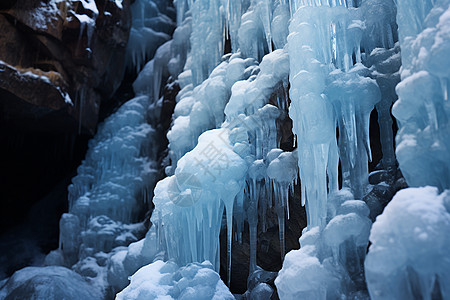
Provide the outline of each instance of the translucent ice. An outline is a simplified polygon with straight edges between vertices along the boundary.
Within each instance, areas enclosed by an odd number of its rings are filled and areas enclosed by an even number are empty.
[[[127,56],[126,56],[128,68],[133,68],[139,72],[142,68],[144,63],[152,57],[159,46],[170,39],[171,28],[175,27],[172,20],[161,12],[155,2],[150,0],[136,0],[131,6],[133,20],[127,47]],[[169,32],[164,32],[167,28]]]
[[[419,186],[430,185],[438,187],[442,190],[450,187],[450,146],[448,137],[450,133],[450,127],[449,123],[450,109],[448,98],[448,89],[450,61],[446,53],[450,50],[450,43],[448,34],[450,27],[450,18],[449,1],[425,1],[418,3],[414,1],[400,0],[398,4],[398,21],[402,62],[401,80],[396,89],[399,99],[394,105],[392,111],[399,124],[399,131],[396,138],[397,145],[396,154],[402,173],[410,186]]]
[[[231,265],[231,246],[233,207],[236,197],[242,197],[243,183],[247,169],[247,165],[243,159],[233,151],[229,138],[229,129],[224,128],[205,132],[199,137],[197,146],[180,159],[174,175],[166,178],[156,184],[154,200],[155,208],[151,221],[158,226],[160,236],[169,257],[182,265],[187,263],[208,260],[212,262],[217,271],[219,266],[219,236],[224,206],[226,210],[227,220],[229,269]]]

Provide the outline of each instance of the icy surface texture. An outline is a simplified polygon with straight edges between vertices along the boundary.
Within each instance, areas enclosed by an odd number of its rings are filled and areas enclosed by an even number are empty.
[[[206,131],[201,135],[197,146],[180,159],[174,175],[166,178],[157,184],[153,201],[156,206],[152,216],[152,223],[157,224],[160,235],[160,239],[164,240],[169,258],[174,259],[181,265],[191,262],[210,260],[217,271],[219,267],[219,236],[224,206],[226,209],[230,240],[231,236],[233,206],[236,196],[243,193],[243,181],[247,168],[245,161],[233,151],[229,138],[230,132],[227,128]]]
[[[127,242],[136,241],[134,228],[139,225],[128,227],[123,224],[136,223],[148,207],[153,187],[156,182],[158,174],[156,167],[156,150],[150,141],[156,136],[155,131],[147,122],[147,109],[149,105],[149,96],[140,96],[127,102],[114,114],[107,119],[100,127],[97,135],[89,143],[89,149],[82,164],[78,169],[78,175],[72,179],[72,183],[69,187],[69,213],[62,216],[60,223],[60,249],[66,260],[66,265],[71,266],[77,259],[81,248],[90,251],[103,251],[122,243],[115,238],[125,239],[123,244]],[[103,240],[95,241],[98,237]],[[91,237],[94,232],[96,237]],[[93,240],[94,244],[87,241]]]
[[[0,299],[25,299],[36,300],[45,299],[52,300],[67,299],[80,300],[89,299],[98,300],[102,299],[102,294],[97,290],[86,282],[80,275],[73,271],[64,267],[54,267],[28,267],[20,270],[7,280],[4,286],[0,287]]]
[[[410,188],[399,191],[377,219],[370,234],[371,245],[365,263],[367,285],[372,299],[450,299],[449,275],[450,263],[448,259],[448,250],[450,246],[450,239],[448,233],[450,229],[450,192],[447,190],[440,194],[437,188],[428,186],[420,188]]]
[[[289,114],[293,121],[293,131],[297,135],[299,147],[298,151],[300,175],[302,190],[302,204],[306,204],[308,217],[308,227],[325,226],[327,195],[338,189],[338,162],[341,162],[343,182],[344,186],[349,187],[356,198],[361,199],[367,191],[368,162],[371,158],[369,131],[369,117],[375,105],[380,102],[382,94],[376,80],[371,77],[394,76],[395,68],[377,71],[375,66],[370,70],[364,64],[371,56],[373,63],[382,64],[382,57],[374,57],[366,54],[374,51],[374,56],[379,52],[389,52],[382,48],[393,48],[395,39],[395,6],[392,1],[365,1],[357,8],[351,8],[347,2],[322,2],[294,1],[290,2],[296,9],[289,26],[288,49],[290,56],[290,93],[291,103]],[[390,104],[394,101],[392,89],[388,86],[382,88],[386,104],[380,105],[381,118],[387,119]],[[382,137],[387,158],[392,150],[389,144],[392,140],[392,130],[385,129]],[[340,139],[336,141],[336,125],[338,129]]]
[[[398,4],[398,12],[397,19],[399,27],[400,44],[402,51],[402,64],[401,81],[396,89],[399,99],[391,110],[398,121],[400,129],[396,137],[397,147],[396,151],[398,162],[407,182],[411,186],[419,186],[430,185],[435,186],[442,190],[450,187],[450,146],[449,141],[450,127],[449,123],[450,109],[448,98],[448,89],[450,62],[447,54],[450,49],[449,31],[450,27],[450,18],[449,1],[408,1],[400,0]]]
[[[146,66],[133,85],[136,97],[125,103],[99,126],[98,133],[89,143],[89,148],[85,158],[69,188],[69,213],[63,215],[60,221],[60,248],[51,252],[45,259],[45,265],[63,265],[72,268],[107,298],[111,297],[114,292],[123,289],[128,283],[127,278],[140,267],[153,261],[157,253],[155,231],[148,231],[146,240],[136,241],[144,235],[148,225],[144,222],[134,223],[144,219],[144,215],[149,209],[154,187],[160,176],[160,167],[158,162],[159,140],[163,134],[156,128],[160,119],[161,102],[159,98],[162,82],[166,80],[171,72],[167,66],[174,53],[171,40],[161,46],[154,57]],[[164,11],[164,5],[158,2],[146,4],[148,9],[139,10],[141,19],[152,24],[146,17],[145,13],[157,9]]]
[[[72,179],[72,184],[69,188],[69,211],[79,217],[82,229],[86,226],[90,216],[103,214],[115,220],[129,223],[135,219],[142,207],[146,206],[151,195],[151,182],[155,180],[156,171],[152,164],[156,154],[151,141],[154,130],[147,122],[146,114],[149,103],[149,96],[139,96],[125,103],[116,113],[111,116],[101,125],[97,134],[89,143],[89,149],[82,164],[78,169],[78,175]]]
[[[224,109],[231,95],[231,88],[235,82],[248,78],[252,73],[257,63],[252,59],[242,59],[238,53],[232,56],[224,57],[224,61],[215,68],[209,77],[199,85],[194,88],[189,80],[189,84],[182,82],[186,73],[180,74],[180,86],[182,89],[177,96],[177,102],[173,116],[174,120],[172,127],[167,135],[169,142],[169,156],[171,160],[172,167],[166,171],[171,174],[176,166],[178,160],[186,153],[194,148],[201,133],[209,129],[220,127],[224,120]]]
[[[213,266],[207,261],[200,263],[193,263],[181,268],[176,264],[172,262],[164,262],[160,260],[139,269],[131,278],[131,284],[116,296],[116,300],[140,300],[163,299],[189,299],[208,300],[212,299],[217,300],[233,300],[234,298],[226,286],[221,280],[218,274],[213,270]]]
[[[365,284],[363,266],[371,226],[370,211],[366,203],[360,200],[370,191],[368,183],[368,163],[371,159],[369,124],[371,111],[377,106],[380,120],[390,119],[389,108],[396,98],[394,88],[398,78],[399,59],[398,48],[395,44],[396,37],[395,8],[393,1],[381,1],[348,2],[310,1],[291,1],[292,17],[290,22],[287,43],[290,61],[290,105],[289,114],[293,122],[293,131],[298,137],[298,164],[300,172],[302,204],[306,205],[308,225],[300,239],[301,249],[292,251],[287,254],[281,271],[275,282],[281,299],[313,299],[368,298]],[[391,123],[387,123],[381,134],[386,168],[394,168],[393,143]],[[341,174],[344,188],[339,190],[338,179]]]
[[[127,46],[127,65],[129,69],[134,68],[138,73],[142,68],[146,61],[152,57],[159,46],[169,40],[175,25],[170,17],[174,14],[174,8],[169,6],[168,2],[147,0],[136,0],[131,6],[132,13],[133,17],[131,30]]]
[[[275,205],[279,214],[281,237],[284,230],[284,217],[286,213],[288,195],[297,177],[296,155],[279,150],[269,155],[269,151],[279,147],[277,121],[287,107],[286,98],[288,67],[288,56],[284,50],[277,50],[264,57],[259,67],[254,59],[242,59],[240,54],[227,55],[219,66],[215,68],[207,80],[192,90],[192,85],[183,83],[186,74],[188,83],[190,73],[184,72],[178,76],[182,89],[174,112],[175,121],[168,135],[172,160],[179,162],[168,170],[175,174],[157,183],[153,200],[155,207],[151,220],[157,226],[162,249],[167,251],[168,258],[174,260],[181,265],[191,262],[210,260],[217,271],[219,266],[219,237],[224,209],[226,214],[228,249],[228,272],[231,267],[231,246],[233,231],[238,240],[244,229],[243,223],[246,217],[251,225],[252,239],[251,263],[252,269],[256,269],[256,229],[259,210],[264,216],[264,208]],[[266,189],[260,182],[265,179],[271,196],[258,207],[258,198],[263,196],[256,189]],[[268,104],[271,98],[283,110]],[[289,172],[279,173],[277,167],[282,167]],[[197,145],[195,138],[200,135]],[[206,130],[217,127],[221,129]]]
[[[286,255],[282,269],[275,281],[280,299],[343,299],[366,299],[363,266],[371,224],[368,206],[361,200],[351,200],[353,196],[348,189],[344,189],[329,196],[327,219],[330,220],[324,229],[317,226],[303,233],[300,239],[301,249],[291,251]]]
[[[132,223],[138,221],[149,208],[148,200],[152,195],[152,190],[158,177],[156,158],[157,144],[152,144],[152,139],[158,138],[156,132],[147,122],[147,115],[158,110],[158,106],[149,101],[149,96],[143,95],[130,100],[123,105],[100,126],[98,133],[89,143],[89,150],[83,163],[78,169],[78,173],[69,189],[69,213],[64,214],[60,221],[60,248],[51,252],[45,259],[46,265],[62,265],[71,267],[106,297],[112,291],[109,287],[120,290],[126,285],[126,278],[140,266],[126,267],[117,261],[121,254],[125,260],[127,252],[126,246],[136,241],[145,234],[146,228],[143,223]],[[153,255],[139,255],[140,262],[151,262],[155,253]],[[153,238],[155,245],[157,238]]]
[[[192,15],[192,33],[190,39],[191,44],[192,66],[192,75],[193,85],[196,86],[206,79],[211,72],[216,67],[222,56],[224,47],[224,25],[223,10],[221,6],[222,1],[218,0],[198,0],[187,2],[190,3],[190,11]]]

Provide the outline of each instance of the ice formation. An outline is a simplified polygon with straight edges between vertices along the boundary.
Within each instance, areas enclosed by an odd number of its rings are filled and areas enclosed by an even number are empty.
[[[448,259],[448,252],[450,241],[448,234],[450,227],[450,195],[448,190],[440,194],[437,188],[428,186],[420,188],[409,188],[398,192],[377,219],[370,234],[371,245],[365,264],[366,276],[371,299],[448,299],[450,295],[448,282],[449,278],[450,263]]]
[[[131,68],[142,69],[133,85],[136,97],[126,103],[101,126],[70,188],[69,212],[61,218],[60,248],[47,256],[46,263],[70,266],[104,295],[126,288],[115,299],[163,298],[228,299],[233,296],[219,278],[220,256],[219,236],[223,229],[227,238],[227,279],[230,284],[232,242],[241,242],[244,230],[249,229],[250,250],[248,290],[244,297],[270,298],[275,288],[262,279],[274,278],[279,299],[400,299],[448,297],[448,240],[444,234],[449,226],[449,173],[448,78],[449,62],[445,55],[450,43],[449,28],[449,0],[387,0],[290,0],[176,0],[174,9],[160,1],[136,0],[133,5],[133,21],[128,48],[128,63]],[[283,267],[278,274],[265,271],[257,265],[258,232],[267,230],[266,220],[269,210],[276,214]],[[162,87],[168,81],[179,85],[171,126],[167,133],[168,147],[162,166],[158,164],[159,121]],[[300,192],[301,203],[306,206],[307,224],[300,238],[301,248],[285,254],[285,224],[295,191]],[[369,174],[369,163],[372,159],[370,118],[375,109],[378,117],[382,158],[375,171]],[[372,222],[397,190],[405,186],[397,169],[397,160],[409,186],[432,186],[399,192],[372,227]],[[144,239],[137,241],[147,228],[138,222],[148,208],[155,184],[151,225]],[[283,131],[282,122],[292,119],[293,145],[282,145]],[[395,153],[392,108],[399,126]],[[160,168],[164,167],[167,177],[158,182]],[[11,278],[0,293],[9,293]],[[176,30],[170,17],[176,12]],[[372,245],[366,259],[369,235]]]
[[[398,1],[398,20],[400,43],[402,51],[402,64],[401,81],[396,89],[399,96],[399,101],[395,103],[392,112],[399,122],[399,132],[397,136],[397,159],[409,186],[419,186],[430,185],[435,186],[442,190],[450,187],[449,154],[450,145],[448,137],[450,133],[449,120],[450,113],[448,99],[448,86],[450,62],[446,54],[450,46],[448,35],[450,25],[448,1],[424,1],[419,5],[415,5],[415,1]]]
[[[348,8],[348,3],[328,5],[305,5],[295,2],[295,6],[300,8],[294,13],[289,26],[288,48],[290,56],[290,81],[291,85],[290,96],[292,102],[289,113],[293,121],[293,131],[298,137],[300,178],[302,182],[302,203],[307,205],[308,227],[325,226],[327,195],[338,189],[338,163],[340,159],[344,186],[350,187],[355,197],[360,198],[366,194],[368,167],[367,161],[371,159],[369,135],[369,116],[375,105],[380,101],[381,95],[378,85],[371,77],[371,72],[364,64],[369,53],[377,47],[394,48],[393,31],[395,22],[392,12],[394,4],[390,1],[373,1],[371,6],[367,0],[359,8]],[[373,15],[374,8],[383,15],[384,21]],[[387,145],[393,138],[383,137],[383,142]],[[339,131],[339,140],[336,142],[336,123]],[[384,117],[388,109],[385,104],[382,111]],[[387,23],[389,28],[382,30]],[[386,147],[386,153],[392,148]],[[383,101],[394,101],[390,98]],[[361,53],[362,49],[368,52]]]
[[[281,270],[275,282],[280,299],[337,299],[344,295],[350,298],[355,297],[367,297],[364,291],[364,271],[363,266],[371,224],[368,206],[362,200],[352,200],[353,196],[349,190],[344,189],[331,195],[328,204],[328,213],[327,218],[329,222],[323,230],[318,226],[304,232],[300,239],[301,249],[293,250],[287,254]],[[302,278],[300,283],[297,278]]]
[[[210,260],[218,271],[219,263],[219,236],[224,207],[227,216],[228,260],[228,275],[231,267],[231,247],[233,228],[233,222],[237,223],[237,237],[242,234],[244,218],[244,194],[250,194],[251,212],[248,219],[251,224],[252,240],[252,269],[256,268],[256,233],[259,193],[251,187],[258,180],[265,178],[267,182],[274,182],[270,186],[270,193],[275,190],[275,199],[270,198],[260,206],[272,206],[272,200],[277,205],[280,222],[280,236],[283,237],[284,217],[286,213],[288,193],[297,177],[296,167],[292,167],[293,157],[288,154],[273,155],[265,167],[259,169],[260,174],[254,174],[257,178],[247,178],[247,169],[268,155],[270,150],[278,148],[278,142],[276,122],[281,113],[275,106],[267,104],[271,95],[275,92],[279,104],[285,107],[288,66],[287,52],[279,49],[264,58],[259,67],[255,63],[254,59],[243,60],[238,53],[229,56],[213,70],[209,78],[191,92],[188,84],[180,92],[180,99],[175,108],[173,128],[168,132],[169,147],[173,164],[169,171],[175,167],[174,175],[166,178],[157,184],[154,200],[155,208],[151,221],[158,226],[163,249],[167,250],[168,257],[183,265],[190,262]],[[276,167],[282,165],[293,170],[278,179]],[[197,146],[188,152],[193,146],[192,140],[202,132],[217,127],[221,129],[207,131],[199,136]],[[210,101],[211,94],[215,95],[215,103]],[[247,189],[253,189],[253,192],[245,193]],[[269,138],[262,138],[268,132]],[[267,166],[271,170],[266,173]]]
[[[448,242],[447,233],[450,222],[448,194],[449,182],[448,153],[448,138],[449,132],[448,121],[449,109],[447,101],[448,61],[443,51],[447,51],[449,46],[448,31],[449,1],[425,1],[418,5],[413,1],[397,1],[397,18],[402,60],[401,81],[395,89],[400,98],[391,109],[398,121],[399,131],[396,138],[397,144],[396,155],[401,169],[409,185],[419,187],[399,191],[375,222],[369,239],[372,243],[365,263],[367,284],[372,299],[447,299],[450,295],[448,288]]]
[[[153,56],[158,47],[170,39],[174,26],[173,22],[170,17],[174,13],[172,8],[162,1],[136,0],[131,7],[133,17],[131,31],[127,46],[127,64],[128,68],[140,71],[145,63]]]
[[[178,265],[172,262],[164,262],[160,260],[139,269],[131,278],[131,283],[124,290],[117,294],[116,300],[140,300],[163,299],[193,299],[206,300],[210,299],[219,300],[231,300],[235,299],[208,261],[201,263],[192,263],[180,268]]]
[[[49,266],[47,267],[28,267],[18,271],[1,287],[0,294],[0,299],[47,299],[51,300],[64,299],[72,299],[76,300],[89,299],[101,299],[101,292],[94,287],[90,285],[77,273],[64,267],[56,266]]]

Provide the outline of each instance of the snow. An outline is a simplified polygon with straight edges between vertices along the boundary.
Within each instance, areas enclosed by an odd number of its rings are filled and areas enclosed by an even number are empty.
[[[300,238],[301,249],[293,250],[286,255],[282,268],[275,281],[280,299],[332,299],[360,297],[367,299],[364,289],[363,265],[372,221],[368,220],[369,210],[366,204],[360,200],[353,200],[350,192],[344,189],[329,196],[327,219],[330,220],[324,229],[318,226],[303,232]],[[301,282],[297,278],[302,278]]]
[[[450,229],[450,191],[439,192],[436,187],[409,188],[399,191],[385,209],[381,215],[377,217],[370,235],[371,246],[365,263],[366,275],[368,287],[372,299],[411,299],[416,298],[431,299],[433,295],[440,294],[444,300],[450,296],[450,291],[448,286],[450,265],[448,259],[448,251],[450,240],[447,233]]]
[[[132,276],[130,285],[116,296],[116,300],[132,300],[169,299],[192,299],[207,300],[211,299],[218,300],[233,300],[233,296],[225,285],[220,279],[219,275],[213,270],[213,266],[207,261],[200,263],[192,263],[180,268],[174,262],[164,262],[160,260],[141,268]]]

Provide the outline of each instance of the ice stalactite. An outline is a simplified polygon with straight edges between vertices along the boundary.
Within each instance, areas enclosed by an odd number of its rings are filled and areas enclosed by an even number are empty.
[[[145,62],[149,60],[154,54],[158,47],[170,39],[170,35],[175,25],[170,18],[162,13],[154,2],[147,0],[136,0],[131,7],[133,17],[131,30],[127,46],[127,65],[129,69],[134,69],[138,72],[141,70]]]
[[[298,156],[303,204],[306,204],[308,224],[300,240],[301,250],[290,251],[275,282],[281,299],[331,299],[343,297],[367,297],[363,266],[371,224],[368,205],[360,200],[368,193],[368,162],[371,158],[369,127],[370,114],[383,95],[383,103],[378,106],[380,117],[386,119],[389,114],[389,106],[396,99],[392,93],[398,67],[398,58],[395,54],[395,8],[391,0],[381,1],[366,1],[361,3],[296,1],[297,10],[293,15],[289,26],[288,47],[290,58],[290,91],[291,105],[289,113],[293,121],[293,130],[298,139]],[[386,159],[392,168],[393,162],[388,159],[391,148],[388,144],[392,139],[392,130],[384,129],[382,140],[385,145]],[[338,187],[339,161],[341,165],[343,190]],[[308,277],[304,285],[294,283],[295,277]],[[374,6],[378,12],[383,11],[382,18],[374,18]]]
[[[265,57],[258,68],[254,59],[242,59],[239,54],[228,55],[222,63],[214,69],[209,78],[193,90],[187,83],[182,90],[174,114],[176,119],[172,128],[168,135],[171,152],[184,143],[182,137],[186,136],[186,129],[199,135],[198,144],[179,152],[180,158],[173,169],[174,175],[163,180],[157,184],[154,197],[155,209],[152,218],[153,223],[157,226],[162,249],[166,249],[168,257],[182,264],[209,259],[217,270],[219,266],[219,236],[223,212],[225,208],[227,228],[228,280],[231,274],[231,248],[234,221],[237,225],[236,232],[239,237],[243,229],[244,213],[245,185],[253,183],[252,175],[255,182],[267,177],[265,170],[259,175],[251,171],[246,172],[256,159],[264,160],[271,149],[278,148],[277,121],[281,111],[268,103],[271,94],[282,86],[287,88],[288,60],[287,53],[282,50],[277,50]],[[258,215],[258,188],[256,183],[247,190],[250,195],[250,213],[248,220],[252,227],[252,268],[256,270],[256,230]],[[276,199],[283,222],[286,211],[287,193],[286,180],[277,181]],[[281,157],[273,157],[274,163],[283,164],[290,159]],[[220,102],[211,104],[210,98],[213,93]],[[186,126],[177,127],[177,123],[186,121]],[[220,129],[205,131],[218,126]],[[263,206],[271,205],[264,201]],[[177,138],[173,135],[179,131]]]
[[[213,263],[215,270],[219,269],[219,235],[224,207],[227,217],[227,228],[229,260],[228,264],[230,265],[233,206],[236,197],[243,197],[243,180],[247,167],[245,161],[232,150],[229,139],[229,129],[224,128],[205,132],[199,138],[199,143],[195,148],[180,159],[174,175],[166,178],[157,184],[154,197],[155,209],[151,220],[157,226],[160,239],[169,257],[184,265],[191,262],[208,260]]]
[[[259,220],[258,216],[259,210],[263,212],[261,218],[264,224],[265,212],[274,206],[279,219],[280,249],[284,258],[284,224],[288,208],[287,203],[289,195],[288,189],[293,190],[293,186],[297,173],[297,167],[288,164],[292,162],[291,153],[284,153],[279,147],[279,142],[277,122],[282,111],[278,108],[267,103],[271,95],[279,90],[284,91],[279,94],[280,107],[285,101],[284,97],[287,89],[288,67],[288,56],[284,50],[277,50],[265,56],[260,65],[260,71],[254,80],[251,76],[247,81],[240,81],[233,86],[231,98],[225,109],[226,119],[226,126],[234,127],[241,139],[236,141],[234,145],[236,151],[250,164],[249,175],[247,179],[249,208],[247,212],[250,234],[250,270],[254,271],[256,267],[256,231]],[[273,166],[275,165],[284,165],[286,172],[285,177],[278,178]],[[273,161],[274,165],[269,166]],[[242,223],[243,219],[237,222]]]
[[[380,89],[381,95],[381,100],[375,105],[378,115],[378,124],[380,128],[380,138],[382,154],[382,165],[384,169],[391,171],[395,169],[396,165],[396,160],[394,146],[394,133],[392,129],[393,123],[391,115],[391,106],[397,99],[397,95],[395,92],[395,88],[400,80],[399,68],[401,64],[400,48],[398,42],[394,47],[389,49],[377,48],[372,51],[366,60],[365,63],[370,69],[372,73],[371,77],[375,78]]]
[[[338,189],[338,162],[341,162],[343,182],[344,186],[349,187],[356,198],[360,199],[367,193],[368,162],[371,158],[369,124],[371,112],[376,104],[382,121],[388,121],[390,105],[395,99],[391,89],[395,84],[396,64],[391,64],[383,69],[382,55],[377,57],[376,53],[391,53],[385,49],[376,47],[394,48],[396,23],[394,19],[395,7],[392,1],[365,1],[357,8],[347,8],[348,3],[315,3],[308,6],[303,2],[294,4],[299,8],[291,20],[288,47],[291,59],[290,94],[292,102],[290,110],[290,115],[294,122],[293,131],[298,136],[300,177],[302,181],[302,203],[307,205],[308,227],[325,226],[327,195]],[[393,168],[394,163],[392,155],[392,129],[387,124],[383,129],[381,138],[386,154],[385,163]],[[370,59],[381,71],[371,70],[365,66]],[[339,140],[336,142],[336,125],[338,126]],[[384,18],[375,17],[375,11]],[[382,83],[381,93],[377,82]],[[366,52],[374,50],[373,56]],[[383,93],[383,101],[379,104],[381,97]]]
[[[273,189],[273,193],[275,196],[275,207],[278,218],[279,234],[280,239],[281,259],[284,260],[285,250],[285,217],[289,218],[289,196],[294,194],[294,186],[297,182],[298,175],[297,166],[297,154],[295,150],[294,152],[281,152],[278,156],[272,155],[271,159],[267,168],[267,176],[269,180],[265,181],[269,183],[268,188]],[[272,153],[273,149],[267,156],[268,157]]]
[[[194,148],[200,134],[209,129],[220,127],[224,119],[224,108],[231,94],[231,88],[234,83],[240,80],[248,78],[251,74],[256,62],[252,59],[242,59],[238,53],[233,55],[225,57],[223,62],[216,67],[208,78],[195,88],[188,77],[185,83],[181,84],[182,89],[177,97],[177,103],[174,113],[174,121],[172,127],[167,135],[169,141],[170,157],[173,170],[167,169],[167,173],[171,174],[176,166],[178,160],[186,153]],[[186,71],[179,75],[180,77],[184,75]]]
[[[359,60],[359,45],[357,37],[359,29],[350,16],[351,12],[344,7],[310,7],[304,6],[296,12],[289,27],[291,33],[288,39],[288,47],[290,55],[290,79],[291,85],[290,96],[291,100],[290,115],[293,120],[293,132],[297,135],[299,147],[299,165],[302,193],[302,204],[307,206],[308,228],[326,225],[327,181],[327,174],[330,180],[330,192],[337,189],[337,175],[338,158],[336,136],[336,118],[333,106],[329,99],[324,95],[328,73],[338,68],[343,68],[346,72],[351,64],[351,58],[354,52]],[[352,21],[355,34],[347,36],[345,30]],[[350,121],[355,119],[354,111],[350,111]],[[320,14],[322,18],[316,18]]]
[[[232,52],[235,53],[239,50],[238,41],[238,31],[240,27],[241,22],[241,18],[242,12],[246,9],[241,1],[236,1],[228,0],[226,4],[226,21],[227,19],[226,26],[227,32],[229,36],[231,44]]]
[[[368,184],[368,165],[367,161],[371,159],[370,141],[369,132],[369,122],[370,114],[374,107],[380,98],[380,92],[376,81],[367,77],[369,73],[368,69],[358,63],[350,70],[344,74],[338,70],[331,73],[329,78],[331,82],[326,89],[326,94],[333,104],[338,117],[340,158],[343,176],[344,185],[351,188],[356,199],[361,199],[366,193],[366,187]],[[337,182],[330,182],[335,184],[334,191],[337,187]]]
[[[197,0],[195,1],[188,1],[192,18],[191,51],[191,58],[192,82],[195,87],[205,80],[220,61],[224,51],[224,14],[220,0]]]
[[[450,44],[447,39],[449,26],[448,9],[449,1],[419,1],[397,1],[398,11],[398,21],[402,63],[401,80],[396,89],[399,99],[394,105],[392,110],[399,123],[399,131],[396,139],[397,145],[396,154],[401,169],[409,186],[419,186],[430,185],[435,186],[442,190],[450,187],[450,159],[449,152],[450,146],[448,136],[450,132],[450,108],[448,100],[448,87],[450,62],[447,58],[447,52],[450,48]]]
[[[410,298],[433,299],[450,299],[448,263],[448,230],[450,222],[449,188],[450,184],[449,150],[450,146],[448,137],[450,133],[449,119],[450,109],[448,102],[448,83],[450,62],[447,53],[450,49],[449,35],[450,21],[449,1],[415,1],[403,0],[397,2],[397,18],[401,51],[401,80],[396,89],[399,98],[395,103],[391,111],[398,121],[399,129],[396,139],[397,144],[396,153],[400,168],[408,184],[413,187],[398,192],[375,222],[370,237],[371,244],[365,264],[368,289],[372,299],[406,299]]]

